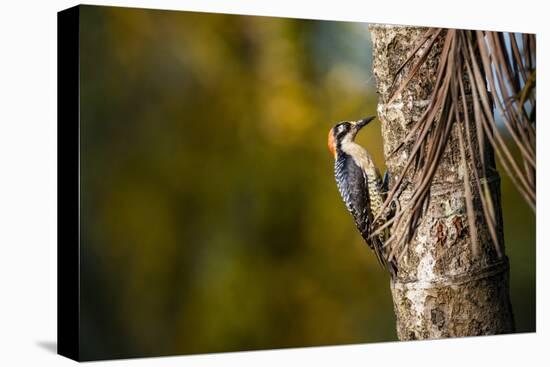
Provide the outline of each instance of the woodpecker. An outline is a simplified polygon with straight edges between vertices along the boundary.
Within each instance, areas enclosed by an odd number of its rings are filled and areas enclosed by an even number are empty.
[[[337,124],[329,131],[328,140],[328,146],[335,159],[334,172],[338,189],[348,210],[354,218],[355,224],[363,238],[374,252],[380,264],[389,270],[393,277],[396,273],[396,265],[394,261],[389,263],[386,259],[384,247],[384,235],[371,236],[374,230],[386,220],[389,214],[381,215],[380,214],[387,190],[387,174],[382,181],[378,168],[375,165],[369,153],[362,147],[353,141],[360,130],[376,117],[372,116],[358,121],[344,121]],[[374,224],[375,217],[380,218]]]

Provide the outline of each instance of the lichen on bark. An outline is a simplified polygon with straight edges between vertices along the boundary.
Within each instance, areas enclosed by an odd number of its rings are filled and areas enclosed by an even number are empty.
[[[491,145],[484,146],[485,158],[491,168],[490,177],[485,177],[495,209],[496,229],[500,252],[495,250],[483,213],[479,196],[473,196],[478,251],[474,251],[466,211],[464,177],[465,171],[479,170],[479,147],[473,142],[475,156],[466,153],[467,167],[463,167],[458,135],[462,133],[460,125],[455,123],[443,155],[432,182],[428,201],[414,234],[398,264],[398,275],[391,281],[391,287],[399,339],[404,340],[479,335],[489,335],[514,332],[514,324],[508,289],[509,267],[504,251],[500,197],[500,180],[495,167]],[[403,146],[397,154],[391,154],[404,140],[427,107],[434,86],[443,40],[441,36],[429,53],[426,61],[405,89],[393,101],[389,101],[395,74],[414,48],[418,38],[427,28],[402,26],[370,25],[373,44],[373,70],[376,78],[379,103],[377,110],[381,121],[386,165],[390,174],[390,189],[402,172],[410,154],[411,144]],[[410,170],[404,174],[405,184],[397,198],[397,207],[406,207],[414,191],[414,173]],[[468,110],[470,120],[474,118],[469,105]],[[400,74],[405,74],[410,66],[406,66]],[[473,104],[470,97],[468,104]]]

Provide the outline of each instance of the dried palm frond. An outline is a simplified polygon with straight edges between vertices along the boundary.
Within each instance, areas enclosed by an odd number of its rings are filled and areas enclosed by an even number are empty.
[[[373,235],[393,224],[392,234],[385,244],[389,249],[388,260],[403,256],[427,205],[434,176],[444,154],[444,150],[454,128],[459,139],[460,156],[465,172],[463,177],[467,216],[474,254],[479,252],[475,222],[474,203],[476,197],[481,203],[484,220],[487,224],[492,241],[498,254],[502,254],[496,230],[496,216],[491,191],[489,187],[494,168],[488,160],[486,144],[490,145],[505,171],[529,206],[535,211],[536,199],[535,115],[536,101],[535,78],[536,73],[535,36],[527,34],[520,36],[513,33],[433,29],[427,30],[419,39],[411,53],[397,70],[392,87],[393,92],[389,98],[389,104],[400,96],[413,78],[418,75],[429,54],[440,39],[444,38],[436,74],[436,78],[427,108],[394,153],[411,144],[408,160],[389,193],[381,211],[383,213],[403,190],[406,176],[414,178],[412,195],[406,206],[400,207],[389,221]],[[514,158],[512,151],[519,151],[519,158]],[[467,162],[468,155],[473,161],[469,167]],[[406,71],[404,67],[416,60]],[[503,132],[499,127],[499,123],[506,128]],[[494,107],[500,119],[495,118]],[[509,135],[510,139],[505,139],[504,134]],[[401,82],[396,85],[399,75]],[[472,104],[466,103],[470,97]]]

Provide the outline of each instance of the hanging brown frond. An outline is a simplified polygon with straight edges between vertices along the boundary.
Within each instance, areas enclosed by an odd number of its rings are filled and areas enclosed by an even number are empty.
[[[495,211],[489,185],[497,177],[492,166],[487,160],[486,144],[490,144],[505,171],[529,206],[535,211],[536,199],[535,113],[536,103],[536,87],[535,35],[525,35],[519,37],[513,33],[456,30],[428,29],[418,40],[414,48],[396,72],[388,104],[399,98],[412,79],[417,77],[430,52],[444,38],[438,64],[435,83],[426,109],[411,131],[395,150],[394,154],[404,147],[412,144],[408,159],[402,171],[395,181],[380,212],[384,212],[403,190],[406,185],[412,184],[413,189],[411,198],[406,205],[397,209],[393,218],[377,231],[373,236],[393,224],[392,234],[385,244],[389,249],[388,260],[403,256],[426,207],[434,177],[453,129],[458,132],[461,162],[464,169],[464,184],[467,215],[474,253],[479,252],[474,214],[474,200],[480,200],[484,218],[497,253],[502,254],[495,227],[496,222]],[[467,164],[466,155],[474,160],[470,168]],[[472,99],[471,110],[468,109],[468,98]],[[413,177],[413,182],[407,182],[404,177]]]

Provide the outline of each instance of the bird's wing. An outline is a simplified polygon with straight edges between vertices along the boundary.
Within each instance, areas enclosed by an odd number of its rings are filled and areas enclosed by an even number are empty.
[[[355,224],[366,241],[370,234],[370,214],[368,210],[369,206],[369,198],[367,182],[367,178],[361,168],[355,164],[352,158],[345,156],[337,160],[335,164],[335,172],[337,185],[343,200],[348,210],[352,215],[355,221]],[[367,242],[371,248],[370,241]]]

